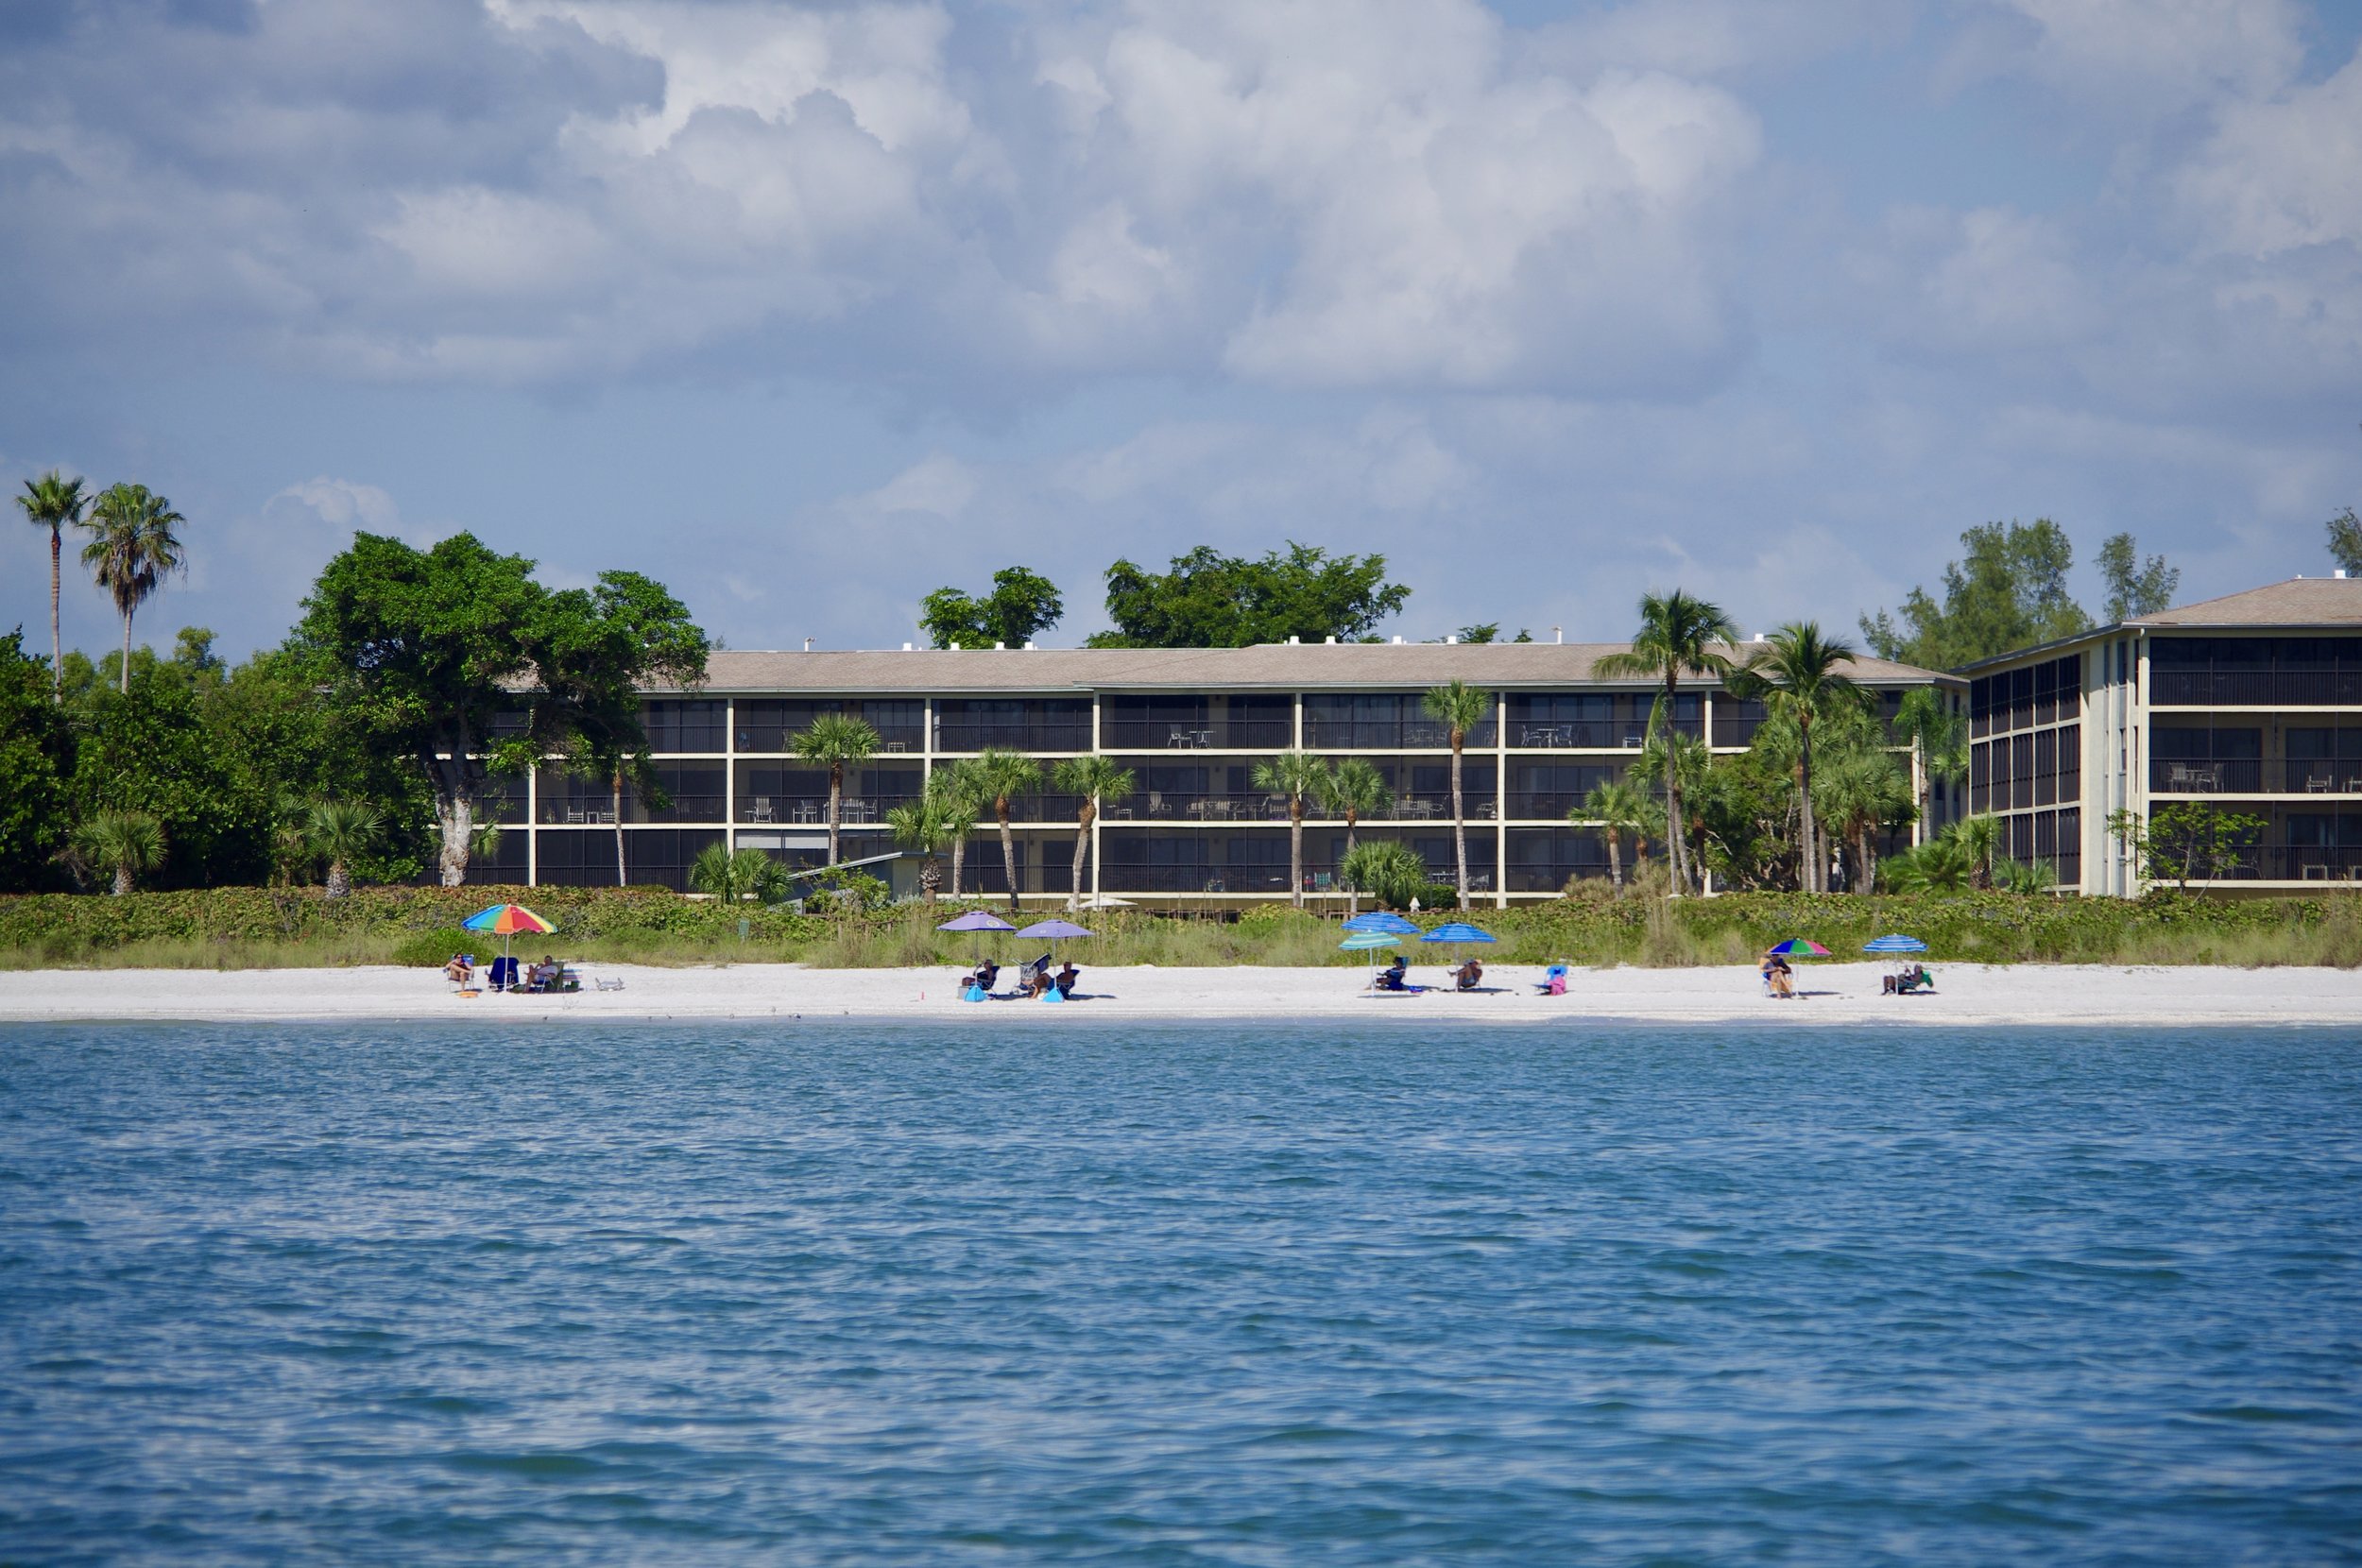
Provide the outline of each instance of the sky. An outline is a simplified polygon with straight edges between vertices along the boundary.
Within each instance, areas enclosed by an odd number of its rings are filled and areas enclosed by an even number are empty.
[[[1720,603],[1750,632],[1806,618],[1838,629],[1939,575],[1967,526],[2047,516],[2078,543],[2077,590],[2097,610],[2098,543],[2122,530],[2181,567],[2183,601],[2329,568],[2321,523],[2362,498],[2362,6],[2342,0],[1207,0],[944,4],[802,0],[9,0],[0,28],[0,473],[145,482],[183,512],[190,567],[139,618],[142,641],[201,623],[236,657],[282,638],[319,566],[360,528],[424,543],[464,529],[570,587],[619,567],[656,575],[729,648],[899,647],[928,591],[1026,565],[1065,590],[1055,646],[1103,628],[1102,572],[1120,555],[1153,568],[1199,544],[1254,555],[1292,540],[1385,556],[1412,597],[1385,630],[1419,639],[1481,621],[1574,640],[1627,637],[1640,593],[1680,587]],[[21,521],[0,535],[0,620],[45,651],[47,537]],[[110,603],[68,560],[66,640],[103,650],[121,635]]]

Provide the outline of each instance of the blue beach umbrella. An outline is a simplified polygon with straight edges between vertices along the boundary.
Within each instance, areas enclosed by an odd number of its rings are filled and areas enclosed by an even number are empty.
[[[945,931],[980,933],[988,931],[1006,932],[1017,929],[1011,924],[984,911],[969,911],[937,926],[937,929]],[[981,943],[971,950],[971,963],[981,963]]]
[[[1087,937],[1094,935],[1092,931],[1074,923],[1061,919],[1053,918],[1038,922],[1018,931],[1016,936],[1020,942],[1040,939],[1052,944],[1052,955],[1054,959],[1054,944],[1057,939]],[[1053,998],[1062,998],[1062,994],[1053,990],[1048,994]]]
[[[1457,944],[1473,943],[1492,944],[1497,940],[1493,935],[1472,925],[1463,922],[1452,922],[1438,927],[1425,933],[1420,940],[1425,943]]]
[[[1377,911],[1356,916],[1343,923],[1343,929],[1351,932],[1371,932],[1399,935],[1416,935],[1420,929],[1416,925],[1400,915],[1390,912]]]
[[[1347,951],[1366,951],[1371,953],[1370,988],[1375,992],[1377,969],[1375,954],[1377,950],[1399,946],[1401,938],[1390,932],[1376,930],[1363,930],[1350,933],[1340,944],[1340,949]]]
[[[1929,949],[1924,941],[1905,934],[1896,933],[1879,937],[1865,945],[1862,951],[1874,954],[1908,954],[1925,953]]]

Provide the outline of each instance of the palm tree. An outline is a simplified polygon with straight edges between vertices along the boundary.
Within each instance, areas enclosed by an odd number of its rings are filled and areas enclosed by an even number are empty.
[[[185,570],[185,553],[173,529],[186,520],[164,498],[137,484],[118,483],[97,496],[87,517],[77,520],[92,537],[81,554],[98,585],[109,591],[125,622],[120,690],[128,693],[133,614],[160,587],[163,576]]]
[[[1292,903],[1299,909],[1304,903],[1302,832],[1306,800],[1318,794],[1328,771],[1323,760],[1308,752],[1284,751],[1255,764],[1251,776],[1253,788],[1287,796],[1290,824]]]
[[[700,851],[690,869],[689,879],[693,890],[708,894],[725,904],[736,904],[750,896],[769,902],[784,895],[789,881],[785,870],[773,857],[762,850],[749,847],[733,852],[723,843],[714,843]]]
[[[1736,645],[1738,634],[1727,615],[1719,607],[1677,589],[1667,595],[1645,594],[1640,603],[1641,626],[1629,651],[1604,656],[1595,666],[1598,674],[1611,679],[1643,675],[1660,680],[1663,686],[1652,716],[1652,726],[1672,724],[1679,684],[1684,674],[1720,680],[1731,673],[1732,659],[1715,650],[1715,644]],[[1685,885],[1686,852],[1679,768],[1668,768],[1666,775],[1669,887],[1676,896]]]
[[[1967,891],[1973,884],[1974,870],[1967,852],[1950,837],[1940,837],[1924,842],[1908,851],[1886,859],[1881,868],[1891,890],[1906,893],[1955,894]]]
[[[334,899],[348,895],[351,888],[349,862],[371,849],[383,827],[383,818],[375,808],[361,802],[329,800],[317,803],[310,808],[306,837],[312,853],[328,862],[325,896]]]
[[[1856,745],[1827,758],[1815,784],[1816,807],[1851,851],[1854,893],[1867,895],[1874,888],[1876,861],[1874,837],[1880,827],[1907,820],[1913,808],[1908,779],[1891,753],[1874,745]]]
[[[973,825],[990,795],[972,758],[967,758],[930,773],[929,786],[940,784],[946,808],[958,824],[958,829],[951,841],[950,895],[955,899],[963,896],[963,878],[966,848]]]
[[[1936,687],[1920,687],[1905,693],[1893,722],[1893,735],[1912,745],[1919,821],[1924,825],[1932,824],[1932,788],[1936,782],[1956,783],[1967,775],[1969,760],[1968,722]]]
[[[969,759],[974,765],[974,778],[983,797],[991,801],[1001,842],[1008,899],[1012,910],[1019,905],[1018,882],[1012,827],[1012,803],[1016,798],[1038,792],[1043,781],[1039,764],[1034,759],[1015,752],[987,747]]]
[[[1366,758],[1351,757],[1337,760],[1326,773],[1317,791],[1322,809],[1343,818],[1346,827],[1345,855],[1350,855],[1358,845],[1358,826],[1362,817],[1386,811],[1393,804],[1394,794],[1382,772]]]
[[[1859,705],[1860,690],[1850,678],[1838,673],[1838,667],[1852,661],[1856,650],[1842,639],[1824,639],[1816,622],[1786,624],[1769,638],[1769,652],[1748,665],[1748,673],[1767,683],[1767,706],[1794,724],[1798,737],[1796,778],[1802,892],[1825,892],[1827,856],[1822,853],[1814,822],[1812,777],[1812,724],[1845,702]]]
[[[885,819],[898,844],[922,855],[919,883],[924,900],[933,903],[940,891],[942,877],[939,856],[946,847],[959,848],[973,822],[973,809],[959,799],[950,769],[930,775],[918,797],[888,810]]]
[[[1635,835],[1637,846],[1643,846],[1649,813],[1648,802],[1631,783],[1622,779],[1609,779],[1594,785],[1581,803],[1566,813],[1570,824],[1597,823],[1602,828],[1609,856],[1612,881],[1617,896],[1621,897],[1625,886],[1620,852],[1622,833],[1629,831]]]
[[[1378,904],[1402,908],[1429,881],[1425,861],[1408,845],[1393,840],[1376,840],[1360,844],[1341,861],[1338,874],[1355,892],[1369,891]]]
[[[112,895],[119,897],[132,891],[135,877],[163,865],[167,850],[162,824],[150,813],[129,810],[97,812],[81,827],[77,835],[77,847],[90,861],[112,869]]]
[[[824,713],[815,717],[811,727],[789,738],[789,750],[801,760],[827,767],[830,784],[828,821],[828,863],[834,866],[840,859],[840,811],[846,766],[862,764],[880,750],[883,741],[875,728],[862,719],[840,713]]]
[[[2000,819],[1995,815],[1985,814],[1960,819],[1948,825],[1942,834],[1943,841],[1954,844],[1967,861],[1970,885],[1977,891],[1990,891],[1994,884],[1994,864],[2000,852],[2002,839]]]
[[[1458,903],[1463,912],[1470,906],[1463,791],[1463,749],[1466,737],[1491,716],[1495,703],[1491,693],[1468,686],[1464,681],[1457,680],[1429,689],[1423,696],[1422,707],[1427,715],[1446,726],[1451,752],[1451,787],[1454,822]]]
[[[1059,791],[1078,797],[1077,835],[1068,907],[1070,911],[1079,910],[1091,827],[1104,804],[1121,800],[1135,792],[1136,775],[1108,757],[1094,754],[1068,758],[1055,765],[1053,776]]]
[[[60,629],[62,529],[68,525],[80,525],[91,498],[84,494],[82,478],[66,479],[56,469],[37,479],[25,482],[26,493],[16,499],[31,524],[49,529],[52,565],[50,590],[53,652],[53,702],[61,703],[61,641]]]
[[[1669,728],[1652,728],[1627,771],[1627,778],[1641,788],[1658,787],[1664,790],[1669,810],[1676,800],[1686,804],[1694,790],[1705,789],[1714,761],[1711,750],[1702,739]],[[1669,878],[1673,858],[1678,852],[1686,865],[1691,862],[1693,822],[1686,816],[1656,822],[1658,812],[1654,801],[1649,801],[1651,822],[1639,830],[1643,836],[1652,827],[1659,829],[1669,854]],[[1636,835],[1635,870],[1645,858],[1646,839]]]

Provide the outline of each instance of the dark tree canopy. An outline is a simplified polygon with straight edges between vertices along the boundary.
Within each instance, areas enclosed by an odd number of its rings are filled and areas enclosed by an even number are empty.
[[[609,775],[636,770],[647,754],[636,689],[642,682],[691,685],[703,679],[709,641],[663,586],[633,572],[604,572],[592,589],[549,590],[533,579],[531,560],[497,554],[464,533],[422,552],[394,538],[363,533],[321,571],[298,631],[299,644],[314,658],[342,719],[377,747],[409,758],[432,787],[442,838],[439,865],[447,885],[463,879],[486,771],[522,772],[551,753]],[[527,723],[495,735],[495,717],[503,711],[523,711]]]
[[[1359,639],[1403,606],[1412,589],[1386,581],[1383,554],[1329,556],[1324,550],[1290,541],[1286,551],[1270,553],[1258,560],[1224,556],[1205,545],[1171,561],[1171,571],[1157,575],[1121,558],[1106,571],[1106,609],[1116,628],[1089,639],[1093,647],[1241,647],[1298,637],[1307,641]]]
[[[2156,613],[2170,607],[2180,581],[2180,569],[2170,566],[2162,554],[2139,557],[2134,537],[2130,532],[2114,535],[2103,543],[2097,561],[2109,592],[2102,618],[2112,624]]]
[[[1886,611],[1859,619],[1864,637],[1877,656],[1942,671],[2016,649],[2062,639],[2090,628],[2090,618],[2071,598],[2064,583],[2074,554],[2063,529],[2044,518],[2032,523],[1991,523],[1970,528],[1960,536],[1965,559],[1945,566],[1941,604],[1924,588],[1914,588],[1903,604],[1899,619]]]
[[[53,672],[47,662],[24,653],[21,627],[0,637],[0,888],[20,891],[50,880],[50,857],[62,845],[70,818],[68,784],[75,768],[74,738],[65,715],[52,697]]]
[[[2325,524],[2329,551],[2336,565],[2353,576],[2362,576],[2362,519],[2358,519],[2353,508],[2348,507]]]
[[[1058,589],[1046,578],[1019,566],[995,572],[991,593],[974,598],[948,585],[928,595],[922,603],[921,625],[936,647],[990,647],[997,642],[1017,648],[1061,619],[1064,605]]]

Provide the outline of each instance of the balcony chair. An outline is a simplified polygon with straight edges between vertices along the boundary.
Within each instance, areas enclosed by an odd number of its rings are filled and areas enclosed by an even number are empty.
[[[767,796],[754,796],[748,810],[747,821],[751,823],[772,823],[776,820],[772,798]]]

